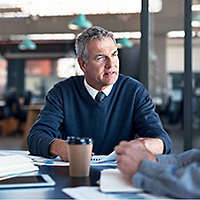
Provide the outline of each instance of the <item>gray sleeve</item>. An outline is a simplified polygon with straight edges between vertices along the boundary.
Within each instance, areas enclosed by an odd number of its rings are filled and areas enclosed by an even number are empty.
[[[179,154],[178,157],[180,160],[189,158],[190,160],[188,165],[185,161],[186,166],[180,166],[172,164],[165,165],[163,161],[161,164],[159,160],[158,164],[148,160],[144,160],[141,164],[139,171],[134,175],[132,179],[134,186],[141,188],[151,193],[158,194],[164,196],[168,196],[176,198],[200,198],[200,178],[199,180],[200,174],[200,162],[199,164],[200,156],[195,163],[195,158],[199,155],[199,151],[194,150],[192,151],[184,152],[183,154]],[[175,161],[174,156],[169,157],[173,158],[173,162]],[[168,159],[163,159],[166,163]]]
[[[175,165],[180,167],[183,166],[187,165],[195,161],[198,162],[196,161],[200,162],[200,150],[198,149],[194,149],[190,150],[183,152],[179,154],[175,154],[161,155],[156,155],[157,159],[159,164],[168,165]]]

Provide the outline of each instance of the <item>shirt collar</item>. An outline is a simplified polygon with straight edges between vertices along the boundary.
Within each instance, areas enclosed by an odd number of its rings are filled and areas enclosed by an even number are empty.
[[[85,78],[84,79],[84,84],[87,90],[93,99],[95,99],[96,96],[99,91],[90,86],[87,82]],[[113,85],[110,85],[103,90],[102,91],[107,97],[109,95],[112,89]]]

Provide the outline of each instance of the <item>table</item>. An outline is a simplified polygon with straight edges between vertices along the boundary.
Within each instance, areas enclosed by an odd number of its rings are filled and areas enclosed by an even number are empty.
[[[92,167],[91,165],[90,176],[88,177],[82,177],[78,178],[69,176],[69,167],[67,166],[40,166],[39,169],[39,173],[44,174],[49,174],[56,183],[56,185],[52,187],[29,188],[23,189],[24,188],[12,189],[0,189],[0,199],[67,199],[71,198],[63,192],[62,193],[62,189],[67,187],[86,186],[97,186],[97,180],[99,180],[100,176],[100,172],[101,170],[107,168],[105,167]],[[0,153],[5,155],[6,154],[17,154],[26,156],[30,153],[28,151],[18,150],[0,150]]]
[[[0,189],[0,199],[56,199],[73,199],[61,190],[64,188],[83,186],[98,186],[97,182],[100,178],[100,174],[101,170],[111,168],[116,168],[114,167],[92,166],[90,168],[90,176],[88,177],[70,177],[69,174],[69,167],[67,166],[40,166],[39,169],[39,173],[42,174],[46,174],[50,175],[52,179],[56,182],[55,186],[48,187],[32,188],[4,189]],[[120,192],[119,194],[120,197],[116,198],[125,199],[161,199],[161,197],[145,193],[133,194],[135,193],[124,193],[124,197]],[[0,150],[0,152],[2,155],[6,153],[7,155],[14,154],[22,154],[20,155],[28,156],[29,152],[28,151],[16,150]],[[162,199],[164,199],[163,196]]]
[[[0,199],[69,199],[70,197],[66,195],[66,194],[62,192],[62,188],[80,186],[93,186],[97,185],[96,182],[99,179],[100,175],[100,169],[102,168],[91,167],[90,176],[88,177],[74,178],[69,176],[69,167],[65,167],[55,166],[57,167],[49,166],[41,166],[39,172],[44,174],[48,174],[53,178],[56,183],[56,186],[52,187],[30,188],[22,189],[24,188],[16,189],[1,189],[0,192]]]

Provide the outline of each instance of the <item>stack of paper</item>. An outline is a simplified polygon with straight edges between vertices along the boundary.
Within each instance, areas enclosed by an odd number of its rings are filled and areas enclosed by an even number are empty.
[[[103,192],[142,192],[142,190],[134,187],[132,183],[125,179],[118,169],[107,169],[102,171],[101,170],[100,185],[100,190]]]
[[[17,155],[0,156],[0,178],[7,176],[17,175],[17,174],[39,170],[39,168],[33,164],[32,160],[27,157],[22,155],[19,155],[15,154]]]
[[[116,155],[116,154],[113,150],[113,152],[106,156],[102,155],[98,156],[92,156],[90,165],[93,166],[117,166]]]
[[[92,166],[115,166],[116,168],[117,164],[116,158],[116,154],[117,153],[113,152],[112,153],[106,156],[107,155],[98,155],[92,156],[90,164]],[[69,162],[63,162],[59,156],[55,157],[57,158],[51,159],[39,156],[28,155],[29,158],[33,160],[34,164],[39,166],[43,165],[50,166],[69,166]]]
[[[42,165],[49,166],[69,166],[69,162],[66,162],[62,161],[60,157],[58,155],[56,158],[52,159],[47,158],[39,156],[32,155],[28,155],[29,158],[32,159],[32,160],[35,165],[42,166]]]

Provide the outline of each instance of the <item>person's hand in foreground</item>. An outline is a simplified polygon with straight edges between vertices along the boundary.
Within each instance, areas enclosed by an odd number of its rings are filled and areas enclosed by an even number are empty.
[[[115,151],[117,156],[116,159],[118,164],[117,166],[126,178],[130,180],[132,177],[138,170],[142,161],[145,159],[147,159],[157,162],[157,160],[155,156],[147,149],[142,141],[143,140],[134,140],[130,142],[123,141],[117,146],[115,147]]]

